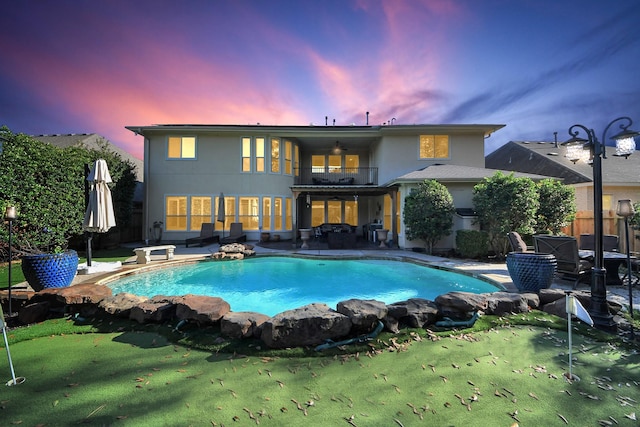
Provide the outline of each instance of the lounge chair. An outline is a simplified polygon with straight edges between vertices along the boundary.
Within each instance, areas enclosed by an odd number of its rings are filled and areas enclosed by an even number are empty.
[[[204,246],[205,243],[213,243],[219,241],[219,236],[214,234],[214,223],[202,223],[201,226],[200,234],[198,237],[188,238],[185,241],[185,247],[189,247],[189,245],[199,244],[200,247]]]
[[[616,235],[603,235],[603,250],[610,252],[618,252],[618,245],[619,237]],[[579,250],[595,250],[595,234],[581,234],[580,237]]]
[[[577,238],[569,236],[536,235],[534,238],[536,252],[541,253],[553,254],[556,258],[557,262],[557,272],[569,277],[575,279],[573,287],[576,288],[579,283],[589,278],[594,264],[586,260],[579,257]]]
[[[524,241],[521,236],[518,232],[509,232],[507,236],[511,246],[512,252],[527,253],[534,253],[534,247],[527,245]]]
[[[220,239],[220,244],[225,244],[234,243],[245,242],[247,238],[245,234],[243,234],[243,228],[242,223],[231,223],[230,228],[230,232],[229,236]]]

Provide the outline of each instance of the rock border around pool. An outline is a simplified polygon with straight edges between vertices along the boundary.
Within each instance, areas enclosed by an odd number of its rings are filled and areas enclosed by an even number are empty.
[[[106,314],[134,320],[142,324],[150,323],[187,322],[206,327],[219,323],[222,336],[230,339],[259,338],[268,348],[283,348],[317,346],[329,340],[337,341],[371,332],[381,320],[386,330],[396,334],[402,327],[431,328],[437,321],[447,317],[453,319],[467,319],[475,312],[501,316],[537,309],[565,318],[565,291],[558,289],[544,289],[537,293],[498,292],[485,294],[477,294],[465,292],[452,292],[438,296],[434,301],[416,298],[390,304],[374,300],[349,299],[338,303],[335,310],[322,303],[315,303],[280,313],[272,317],[256,312],[232,312],[229,304],[221,298],[196,295],[142,297],[125,293],[114,294],[107,285],[81,284],[66,288],[46,289],[29,295],[27,303],[19,309],[18,318],[21,323],[29,324],[45,320],[55,313],[77,314],[84,317]],[[590,305],[590,294],[586,292],[573,292],[585,307]],[[609,301],[609,305],[614,312],[621,311],[621,306]]]

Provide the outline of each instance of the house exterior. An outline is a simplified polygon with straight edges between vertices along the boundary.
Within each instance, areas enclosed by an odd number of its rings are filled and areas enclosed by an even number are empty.
[[[593,233],[593,213],[594,199],[593,170],[587,155],[574,163],[565,156],[566,148],[556,142],[534,141],[510,141],[485,157],[485,167],[545,175],[562,178],[564,183],[575,187],[576,196],[577,218],[566,233],[578,237],[583,233]],[[606,159],[602,159],[603,205],[603,233],[624,236],[623,221],[616,216],[617,200],[629,199],[633,202],[640,201],[640,154],[637,150],[627,158],[614,156],[615,147],[607,147]],[[630,246],[633,249],[639,245],[638,239],[632,239]]]
[[[424,243],[407,241],[401,219],[404,197],[419,183],[428,178],[438,179],[450,188],[456,207],[463,213],[471,210],[472,187],[478,182],[497,171],[484,169],[484,139],[505,125],[479,124],[447,125],[332,126],[186,125],[126,126],[129,130],[144,138],[144,241],[152,240],[153,224],[162,225],[162,241],[177,242],[198,235],[202,222],[214,222],[218,234],[228,233],[231,222],[241,222],[249,240],[259,240],[262,232],[296,241],[299,230],[327,223],[352,225],[363,237],[372,238],[372,228],[386,228],[395,247],[424,247]],[[453,238],[443,240],[441,247],[452,248]],[[220,195],[224,196],[224,212],[220,212]],[[520,174],[540,178],[544,177],[531,174]]]

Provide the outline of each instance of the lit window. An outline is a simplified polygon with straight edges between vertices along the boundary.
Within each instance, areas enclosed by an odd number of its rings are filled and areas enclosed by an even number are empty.
[[[239,197],[239,212],[238,219],[243,225],[243,230],[259,230],[259,218],[258,201],[258,197]]]
[[[292,199],[290,198],[286,198],[285,201],[286,207],[285,224],[286,230],[291,230],[293,229],[292,220]]]
[[[168,138],[168,158],[173,159],[195,159],[196,155],[196,137],[172,137],[174,136]]]
[[[202,223],[207,223],[211,222],[211,197],[192,196],[191,199],[190,222],[190,229],[193,231],[200,231]]]
[[[263,201],[262,225],[263,230],[270,230],[271,228],[271,221],[272,217],[271,206],[271,200],[269,197],[265,197],[264,196]]]
[[[280,173],[280,140],[275,138],[271,140],[271,172],[276,173]]]
[[[243,137],[242,140],[242,172],[251,172],[251,138]]]
[[[354,226],[358,226],[358,206],[357,201],[344,201],[344,220],[343,222]]]
[[[358,172],[359,164],[359,156],[357,155],[345,155],[345,162],[346,172],[352,173],[356,173]]]
[[[327,223],[342,223],[342,201],[330,200],[327,203]]]
[[[224,216],[225,220],[224,223],[219,222],[218,219],[220,215],[219,211],[220,203],[220,198],[218,195],[215,199],[216,212],[215,217],[216,217],[215,226],[216,230],[220,229],[225,230],[229,230],[231,222],[235,222],[235,197],[224,197]]]
[[[300,172],[299,157],[299,149],[298,145],[294,145],[294,170],[295,176],[299,176]]]
[[[325,223],[325,201],[313,200],[311,202],[311,226],[316,227],[324,223]]]
[[[166,230],[171,231],[187,231],[187,196],[166,196],[166,214],[165,218]]]
[[[391,196],[387,194],[384,197],[384,228],[391,230],[391,217],[392,213],[391,208]],[[400,214],[400,197],[396,197],[396,211],[398,214],[396,218],[396,230],[399,231],[401,222],[400,221],[401,216]]]
[[[336,173],[342,172],[342,156],[340,155],[329,155],[328,158],[329,172]]]
[[[284,173],[289,175],[292,174],[292,145],[291,141],[285,140],[284,149]]]
[[[265,139],[261,137],[255,139],[256,157],[256,172],[265,172]]]
[[[283,205],[281,197],[274,197],[274,207],[273,211],[274,221],[274,225],[273,230],[283,230]]]
[[[420,142],[419,153],[421,159],[448,158],[449,156],[449,137],[446,135],[420,135]]]
[[[324,173],[325,171],[325,156],[323,155],[312,155],[311,162],[312,160],[312,173]]]

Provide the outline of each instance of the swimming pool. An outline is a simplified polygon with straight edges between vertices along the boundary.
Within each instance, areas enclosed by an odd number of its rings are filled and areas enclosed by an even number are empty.
[[[108,284],[115,293],[126,292],[142,296],[194,294],[219,297],[228,302],[233,312],[248,311],[259,312],[270,316],[315,302],[322,302],[335,309],[338,302],[353,298],[362,299],[374,299],[388,304],[414,298],[422,298],[433,300],[439,295],[454,291],[484,293],[500,291],[498,287],[490,283],[470,276],[408,262],[378,259],[327,259],[270,256],[250,258],[240,261],[204,261],[193,264],[181,265],[128,276]]]

